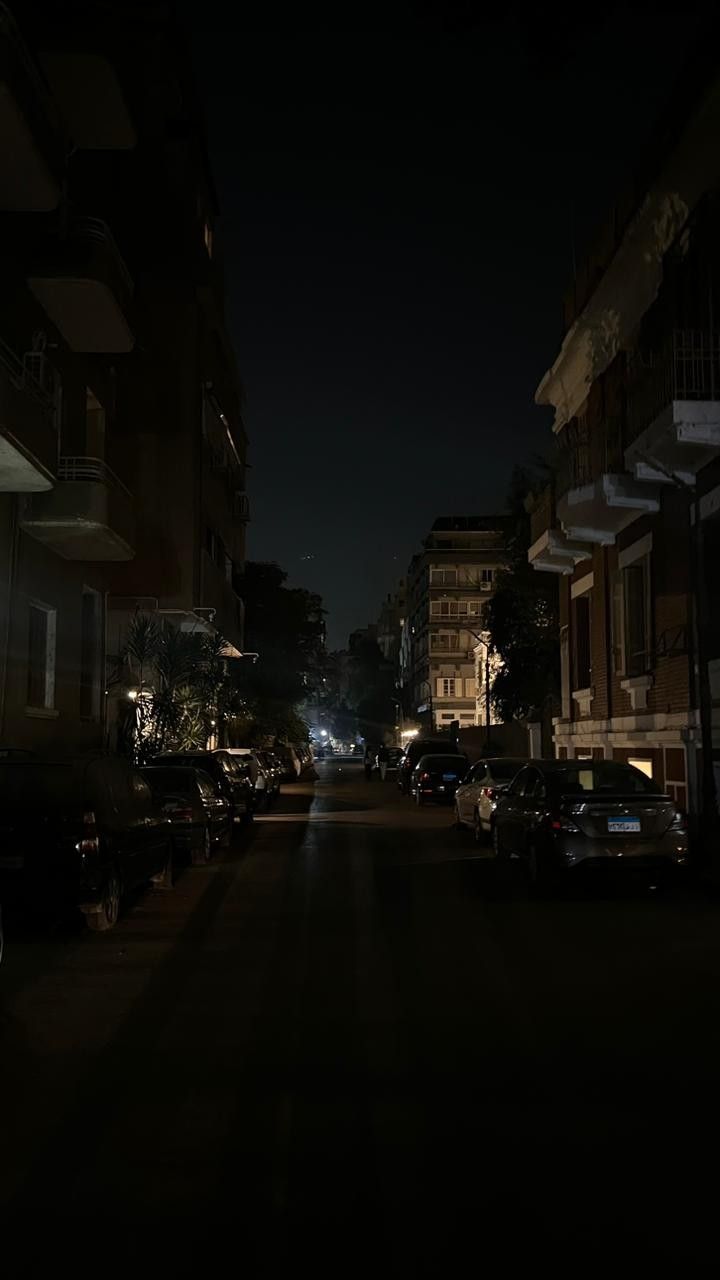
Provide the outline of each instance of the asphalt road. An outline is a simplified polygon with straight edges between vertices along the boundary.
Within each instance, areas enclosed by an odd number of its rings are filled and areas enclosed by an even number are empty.
[[[366,782],[359,767],[327,761],[310,780],[289,787],[272,814],[259,820],[245,846],[183,873],[173,891],[149,890],[135,899],[112,934],[96,936],[67,922],[50,933],[11,933],[0,977],[2,1266],[13,1276],[47,1274],[47,1261],[85,1275],[155,1269],[161,1274],[278,1274],[290,1268],[342,1274],[448,1272],[547,1265],[587,1270],[644,1262],[705,1263],[716,1253],[720,952],[720,902],[689,890],[660,896],[643,888],[573,895],[550,903],[531,900],[518,867],[499,874],[490,857],[478,857],[470,835],[452,829],[447,808],[418,810],[389,783]]]

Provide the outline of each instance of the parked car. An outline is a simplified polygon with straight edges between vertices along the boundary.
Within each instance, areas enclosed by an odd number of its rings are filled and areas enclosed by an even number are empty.
[[[247,747],[228,747],[219,750],[216,754],[227,754],[238,764],[247,768],[253,787],[254,811],[259,811],[269,805],[272,786],[268,771],[256,749]]]
[[[420,758],[411,776],[411,791],[419,807],[429,799],[447,801],[453,800],[458,784],[466,773],[468,765],[467,757],[459,754],[426,754]]]
[[[302,770],[300,760],[295,750],[291,747],[284,745],[276,748],[276,753],[281,761],[283,769],[283,781],[296,781],[299,777]]]
[[[506,790],[517,773],[526,764],[526,759],[505,757],[480,760],[473,764],[456,791],[455,800],[456,821],[458,825],[471,827],[474,831],[476,841],[479,845],[491,832],[499,796]]]
[[[621,762],[584,760],[528,761],[498,801],[493,833],[496,856],[513,856],[525,860],[531,882],[538,885],[551,881],[559,874],[581,866],[589,868],[606,867],[657,872],[685,867],[688,857],[688,837],[685,819],[671,798],[640,770]]]
[[[268,775],[270,786],[271,799],[275,799],[279,794],[281,789],[283,770],[281,760],[272,752],[264,749],[257,752],[260,760]]]
[[[402,748],[394,747],[388,747],[387,772],[397,772],[404,755]]]
[[[426,737],[413,739],[408,745],[399,764],[397,772],[397,785],[403,794],[409,794],[411,777],[414,770],[420,758],[426,754],[462,754],[459,748],[448,738],[438,738]]]
[[[213,752],[186,752],[164,753],[155,757],[152,763],[159,765],[175,765],[191,767],[204,770],[220,788],[223,796],[229,802],[231,819],[234,827],[252,821],[254,810],[254,787],[247,768],[237,761],[226,751],[221,750]]]
[[[182,766],[153,765],[140,770],[150,788],[154,798],[171,822],[174,852],[188,855],[195,866],[209,862],[214,847],[226,847],[230,842],[232,831],[229,800],[223,795],[218,784],[203,770]]]
[[[84,913],[88,926],[95,931],[107,930],[117,922],[123,894],[150,879],[168,888],[172,885],[172,829],[141,773],[120,757],[94,756],[62,761],[0,761],[0,873],[3,897],[19,898],[36,910],[77,906]]]

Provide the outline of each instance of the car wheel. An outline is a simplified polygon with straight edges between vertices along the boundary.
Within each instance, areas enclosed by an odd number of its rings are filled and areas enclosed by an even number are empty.
[[[109,874],[105,883],[99,911],[86,914],[86,922],[89,929],[98,932],[108,931],[116,925],[119,916],[121,893],[121,885],[119,875],[114,868]]]
[[[206,826],[203,830],[200,842],[192,849],[192,865],[205,865],[210,861],[212,849],[211,844],[210,828]]]
[[[474,813],[473,830],[475,843],[479,846],[483,844],[485,839],[485,834],[483,829],[479,811],[477,808]]]
[[[162,868],[157,874],[152,877],[152,882],[154,886],[163,889],[172,889],[174,886],[173,852],[172,841],[169,841],[165,860]]]

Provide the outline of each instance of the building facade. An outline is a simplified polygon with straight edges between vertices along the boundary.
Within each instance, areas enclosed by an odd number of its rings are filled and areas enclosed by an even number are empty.
[[[236,587],[244,559],[246,438],[241,411],[241,389],[224,318],[222,276],[215,235],[216,205],[188,58],[168,7],[28,0],[12,14],[4,5],[0,17],[3,93],[0,97],[0,218],[2,222],[0,320],[0,745],[74,749],[110,743],[108,707],[124,690],[107,688],[128,622],[138,611],[153,612],[185,628],[222,630],[232,653],[242,647],[243,611]]]
[[[406,612],[406,584],[405,579],[400,579],[396,590],[388,594],[382,604],[377,624],[377,640],[384,658],[395,665],[398,663],[402,628],[404,624]]]
[[[448,729],[454,720],[464,728],[484,722],[485,703],[482,691],[478,686],[478,667],[485,667],[477,652],[484,652],[486,637],[483,622],[484,609],[493,592],[498,572],[506,560],[505,550],[509,527],[506,516],[472,517],[462,516],[437,518],[421,549],[412,559],[407,576],[407,613],[399,645],[400,678],[404,715],[429,730]]]
[[[713,763],[720,755],[720,695],[715,674],[720,668],[720,621],[715,584],[720,542],[720,225],[720,169],[715,142],[720,121],[720,86],[712,83],[683,101],[684,120],[640,186],[617,206],[566,304],[567,331],[559,355],[539,386],[537,401],[554,407],[558,462],[555,484],[535,503],[530,561],[536,569],[561,575],[562,712],[553,729],[557,756],[629,760],[654,778],[696,818],[712,800]]]

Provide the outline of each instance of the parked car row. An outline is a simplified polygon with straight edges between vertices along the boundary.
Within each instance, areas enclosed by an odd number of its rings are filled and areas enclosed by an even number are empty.
[[[490,839],[496,859],[514,858],[524,862],[530,881],[537,886],[555,883],[559,877],[575,868],[612,867],[652,873],[677,872],[688,865],[688,834],[685,816],[653,780],[634,767],[620,761],[571,760],[533,760],[506,757],[482,759],[470,765],[464,753],[446,739],[416,739],[409,745],[398,769],[398,787],[415,798],[418,807],[429,801],[452,803],[457,827],[471,828],[478,844]]]
[[[94,755],[58,760],[40,760],[28,752],[3,751],[0,760],[0,903],[16,903],[36,914],[78,908],[92,931],[106,931],[116,924],[124,897],[137,886],[149,882],[171,889],[177,862],[185,861],[196,865],[208,862],[215,849],[229,846],[235,833],[251,823],[257,809],[267,808],[279,793],[288,768],[278,752],[251,749],[224,749],[163,753],[141,768],[120,757]],[[0,914],[0,959],[3,938]]]

